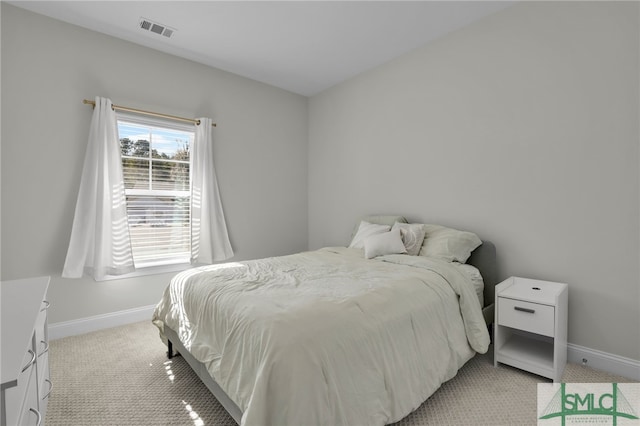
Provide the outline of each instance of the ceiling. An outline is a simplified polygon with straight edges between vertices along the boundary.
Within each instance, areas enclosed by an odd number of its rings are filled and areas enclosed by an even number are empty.
[[[514,3],[508,1],[127,1],[7,1],[13,5],[60,20],[240,75],[303,95],[310,96],[484,17],[497,12]],[[141,17],[174,30],[170,38],[140,28]]]

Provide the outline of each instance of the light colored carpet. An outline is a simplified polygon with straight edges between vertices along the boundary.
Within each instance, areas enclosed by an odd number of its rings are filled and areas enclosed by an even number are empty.
[[[50,347],[51,376],[54,387],[49,401],[45,422],[47,426],[104,425],[183,425],[187,426],[234,425],[236,424],[190,369],[182,357],[166,358],[166,348],[159,338],[157,330],[150,322],[143,322],[52,341]],[[455,378],[446,383],[419,408],[396,425],[421,425],[536,425],[536,413],[537,383],[551,381],[507,366],[493,367],[492,353],[478,355],[463,367]],[[569,363],[564,373],[563,381],[576,383],[599,382],[629,382],[630,380]]]

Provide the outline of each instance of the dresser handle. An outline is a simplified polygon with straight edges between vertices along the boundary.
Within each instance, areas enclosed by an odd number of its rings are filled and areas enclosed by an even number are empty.
[[[38,357],[42,356],[44,354],[49,351],[49,346],[48,342],[47,342],[43,340],[42,339],[40,343],[44,344],[44,348],[42,352],[38,354]]]
[[[41,302],[47,305],[43,307],[40,311],[40,312],[44,311],[48,309],[50,305],[50,302],[46,300],[44,300]]]
[[[53,389],[53,385],[51,381],[49,379],[45,379],[45,383],[46,381],[49,385],[49,390],[46,395],[43,396],[42,399],[43,400],[47,399],[50,395]]]
[[[525,308],[517,306],[515,306],[514,309],[518,311],[529,313],[533,314],[536,311],[533,309]]]
[[[21,372],[25,372],[28,369],[33,365],[36,359],[36,354],[30,349],[29,348],[28,352],[31,353],[32,358],[28,363],[22,370]]]
[[[30,411],[37,415],[37,421],[36,426],[40,426],[41,425],[42,417],[39,411],[33,408],[30,408]]]

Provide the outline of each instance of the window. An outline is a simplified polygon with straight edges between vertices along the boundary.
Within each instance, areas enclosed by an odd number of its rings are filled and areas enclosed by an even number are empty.
[[[118,113],[118,126],[129,227],[133,257],[136,269],[154,266],[182,263],[189,263],[191,254],[190,169],[190,148],[194,139],[193,126],[184,126],[167,121],[151,120]]]

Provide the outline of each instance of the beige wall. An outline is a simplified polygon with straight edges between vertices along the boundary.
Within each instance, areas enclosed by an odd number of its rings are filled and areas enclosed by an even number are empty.
[[[309,106],[309,248],[345,243],[359,214],[402,214],[412,221],[438,223],[475,231],[483,238],[492,240],[498,249],[500,277],[515,275],[570,283],[569,342],[640,361],[639,190],[639,59],[638,2],[523,2],[310,98]]]
[[[237,260],[290,253],[307,249],[307,98],[273,87],[48,18],[2,3],[2,188],[2,279],[42,275],[52,275],[49,298],[52,303],[49,320],[53,323],[156,304],[171,274],[96,283],[90,279],[69,280],[60,278],[68,244],[92,109],[82,104],[82,99],[98,95],[111,98],[114,103],[189,117],[210,116],[219,124],[214,133],[216,168],[231,240]]]

